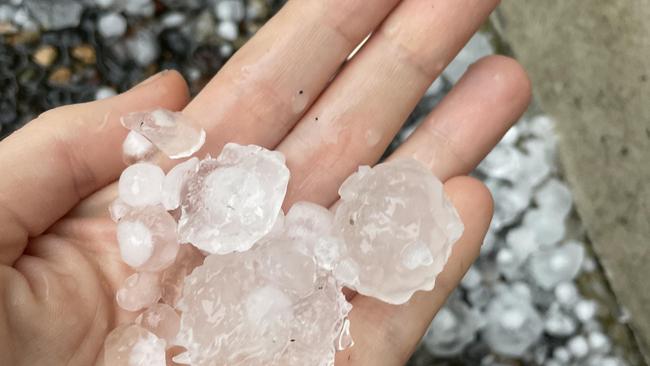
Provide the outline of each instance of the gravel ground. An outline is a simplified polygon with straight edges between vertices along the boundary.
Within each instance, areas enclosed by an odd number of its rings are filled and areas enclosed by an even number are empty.
[[[411,361],[410,365],[597,365],[610,366],[639,364],[625,320],[625,312],[619,309],[589,248],[572,205],[571,192],[563,180],[557,163],[553,121],[533,108],[506,136],[475,173],[492,190],[496,203],[495,217],[479,260],[472,268],[446,306],[435,319],[420,348]],[[53,0],[48,3],[36,0],[5,0],[0,7],[0,139],[43,111],[61,105],[103,98],[125,90],[158,70],[170,68],[180,70],[195,94],[228,59],[281,5],[282,1],[268,0],[130,0]],[[481,56],[495,53],[493,34],[487,31],[476,36],[430,88],[387,151],[391,151],[409,135],[421,120],[447,93],[469,65]]]

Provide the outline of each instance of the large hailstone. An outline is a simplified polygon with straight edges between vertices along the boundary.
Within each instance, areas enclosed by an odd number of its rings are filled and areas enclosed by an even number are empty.
[[[456,211],[444,192],[442,183],[422,164],[412,159],[402,159],[377,165],[373,168],[362,167],[345,181],[339,189],[341,200],[335,216],[335,225],[343,237],[346,249],[334,271],[335,276],[347,286],[365,295],[371,296],[392,304],[400,304],[408,301],[415,291],[433,289],[436,277],[442,270],[451,253],[453,244],[459,239],[463,231],[463,225]]]
[[[302,253],[292,239],[282,235],[270,235],[253,249],[242,253],[208,256],[203,265],[198,267],[186,279],[182,297],[177,307],[182,311],[180,332],[177,337],[178,344],[186,348],[187,352],[176,359],[197,366],[224,364],[231,366],[246,365],[333,365],[337,339],[346,334],[345,319],[351,307],[346,301],[339,287],[332,278],[319,268],[314,257]]]
[[[122,117],[121,121],[122,125],[128,129],[136,132],[143,136],[171,159],[178,159],[191,156],[201,148],[205,141],[206,135],[205,131],[194,121],[180,112],[175,112],[159,108],[146,112],[135,112]],[[130,144],[129,145],[138,145],[138,148],[128,149],[124,151],[132,152],[140,150],[142,144]]]
[[[254,145],[245,146],[229,143],[224,148],[218,158],[214,159],[208,157],[200,162],[198,170],[186,183],[186,193],[181,201],[182,214],[179,223],[179,234],[182,242],[190,243],[208,253],[226,254],[235,251],[245,251],[251,248],[255,242],[271,231],[280,211],[286,192],[290,174],[283,155]]]

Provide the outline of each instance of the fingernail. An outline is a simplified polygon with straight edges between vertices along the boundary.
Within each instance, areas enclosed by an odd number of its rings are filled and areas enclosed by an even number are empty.
[[[169,70],[163,70],[149,77],[136,85],[134,88],[138,88],[152,83],[156,81],[165,75]]]

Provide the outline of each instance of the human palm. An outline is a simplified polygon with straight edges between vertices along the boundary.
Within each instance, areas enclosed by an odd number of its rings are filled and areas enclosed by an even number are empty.
[[[132,271],[121,261],[115,238],[115,224],[108,218],[107,204],[116,196],[115,181],[124,167],[119,149],[127,131],[117,122],[122,114],[159,107],[182,111],[203,124],[209,138],[201,154],[217,154],[225,142],[252,143],[284,152],[292,175],[284,208],[301,199],[327,205],[335,202],[339,184],[361,164],[374,164],[431,82],[496,6],[497,0],[375,0],[371,6],[364,0],[295,0],[290,2],[230,60],[198,96],[188,103],[187,85],[174,70],[157,74],[126,93],[101,101],[50,110],[0,143],[0,290],[0,365],[83,365],[102,364],[101,350],[105,336],[116,325],[133,320],[135,314],[119,309],[114,299],[115,290]],[[445,190],[459,211],[466,229],[432,292],[419,292],[405,305],[394,306],[360,295],[349,294],[354,308],[350,315],[355,346],[337,354],[336,365],[400,365],[406,362],[432,318],[477,255],[492,214],[491,196],[481,183],[466,176],[524,110],[529,100],[529,82],[519,65],[509,58],[494,56],[478,61],[393,156],[412,156],[425,164],[445,182]],[[372,31],[372,37],[352,59],[346,62],[347,55]]]

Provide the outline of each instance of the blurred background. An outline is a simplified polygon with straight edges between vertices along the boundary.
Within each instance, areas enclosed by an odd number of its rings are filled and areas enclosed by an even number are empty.
[[[647,183],[650,179],[650,60],[650,5],[647,0],[610,0],[525,2],[504,0],[492,17],[431,86],[387,151],[396,148],[453,86],[471,63],[486,55],[498,53],[517,57],[531,74],[535,98],[527,113],[510,131],[474,173],[492,190],[496,205],[494,218],[480,257],[446,305],[435,318],[410,365],[575,365],[596,366],[647,365],[650,355],[650,190]],[[45,110],[61,105],[105,98],[125,90],[161,69],[179,69],[195,94],[244,43],[283,5],[281,0],[0,0],[0,140]]]

